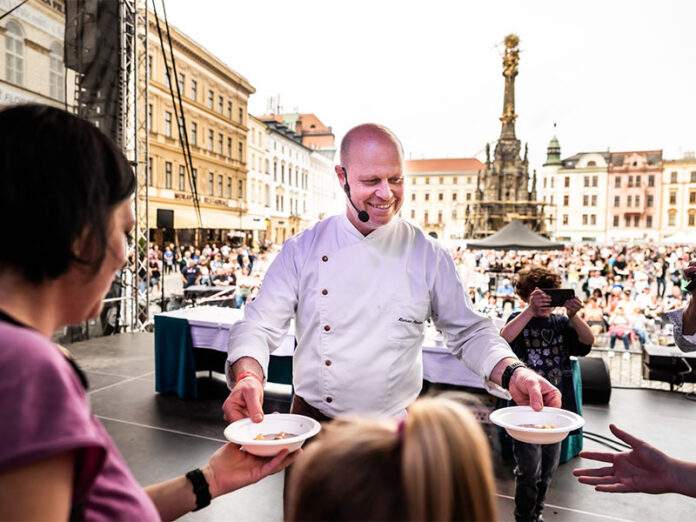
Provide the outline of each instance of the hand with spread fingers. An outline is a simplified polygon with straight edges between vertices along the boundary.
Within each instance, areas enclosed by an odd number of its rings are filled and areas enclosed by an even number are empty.
[[[656,494],[673,492],[696,497],[696,464],[675,459],[654,447],[611,424],[610,429],[615,436],[631,446],[631,451],[618,453],[584,451],[579,454],[582,458],[606,462],[612,465],[598,468],[579,468],[572,471],[581,483],[595,486],[596,491],[620,493],[638,492]]]

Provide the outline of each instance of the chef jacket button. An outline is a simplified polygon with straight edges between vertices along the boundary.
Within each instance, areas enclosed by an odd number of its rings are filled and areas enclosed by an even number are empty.
[[[321,257],[322,261],[327,262],[328,260],[328,256],[325,255]]]
[[[329,325],[325,325],[324,328],[325,331],[327,332],[331,330],[331,327]]]
[[[332,403],[333,399],[330,395],[329,397],[326,397],[326,402],[328,403]]]
[[[325,364],[327,367],[332,365],[332,361],[331,360],[327,360],[326,359]]]
[[[322,289],[321,292],[322,295],[326,295],[328,294],[328,290],[326,289]]]

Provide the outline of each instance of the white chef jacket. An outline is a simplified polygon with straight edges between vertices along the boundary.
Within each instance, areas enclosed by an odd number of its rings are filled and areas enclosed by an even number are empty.
[[[291,319],[295,317],[297,346],[293,361],[293,383],[296,394],[331,418],[346,413],[370,413],[393,415],[400,413],[416,399],[422,387],[422,347],[425,321],[430,317],[443,333],[448,349],[485,381],[499,360],[515,356],[489,319],[475,312],[449,253],[416,227],[398,218],[364,236],[350,222],[344,214],[328,218],[287,241],[268,270],[257,298],[246,307],[244,319],[232,325],[228,354],[228,365],[245,356],[255,358],[267,373],[269,353],[277,349],[288,330]]]

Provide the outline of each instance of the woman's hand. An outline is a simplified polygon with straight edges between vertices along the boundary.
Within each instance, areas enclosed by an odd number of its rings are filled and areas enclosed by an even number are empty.
[[[534,314],[535,315],[541,313],[544,309],[549,307],[551,302],[551,297],[540,289],[536,288],[530,295],[528,300],[529,306]]]
[[[202,470],[209,484],[210,493],[213,498],[257,482],[265,477],[276,473],[284,469],[295,461],[303,450],[298,450],[288,455],[288,450],[283,450],[273,458],[261,458],[241,450],[239,446],[233,443],[227,443],[213,454],[208,463]]]

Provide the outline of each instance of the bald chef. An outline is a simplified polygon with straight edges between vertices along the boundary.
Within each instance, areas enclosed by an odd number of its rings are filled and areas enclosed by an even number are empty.
[[[425,322],[430,317],[445,336],[448,349],[478,375],[489,391],[494,383],[508,390],[517,404],[529,404],[538,411],[544,405],[560,407],[560,391],[519,361],[489,319],[475,313],[449,252],[417,228],[397,217],[403,198],[402,146],[392,132],[380,125],[364,124],[351,129],[341,142],[340,164],[334,168],[346,195],[346,214],[327,218],[287,241],[267,272],[257,298],[246,307],[244,319],[235,324],[231,332],[226,373],[231,392],[223,406],[225,418],[231,421],[249,416],[256,422],[262,421],[263,386],[270,354],[279,346],[295,316],[297,346],[293,358],[295,394],[291,412],[307,415],[321,421],[346,413],[400,414],[418,397],[422,384],[422,346]]]

